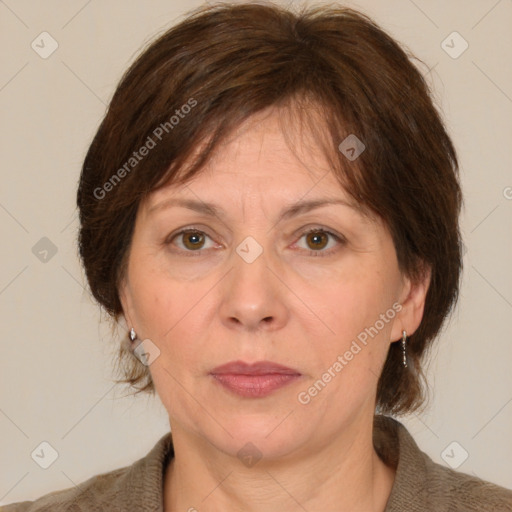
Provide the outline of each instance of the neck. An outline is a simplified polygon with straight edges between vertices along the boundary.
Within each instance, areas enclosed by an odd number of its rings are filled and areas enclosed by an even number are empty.
[[[395,471],[384,464],[373,448],[371,422],[368,428],[362,429],[359,424],[336,438],[284,458],[273,460],[262,459],[251,467],[244,466],[238,458],[229,456],[218,450],[205,440],[186,430],[174,425],[172,429],[175,455],[167,469],[164,482],[164,512],[186,511],[195,512],[281,512],[285,510],[338,512],[342,511],[361,512],[384,512],[393,483]]]

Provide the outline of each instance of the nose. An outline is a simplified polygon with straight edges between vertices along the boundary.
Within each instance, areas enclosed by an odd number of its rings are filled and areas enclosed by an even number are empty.
[[[245,259],[234,251],[233,258],[233,267],[223,282],[223,293],[220,311],[222,321],[228,328],[254,332],[259,331],[273,331],[281,328],[286,324],[289,312],[285,302],[287,288],[277,276],[277,272],[269,263],[264,251],[253,261]]]

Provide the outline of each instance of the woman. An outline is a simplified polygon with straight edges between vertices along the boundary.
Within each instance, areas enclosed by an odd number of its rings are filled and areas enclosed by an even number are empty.
[[[200,10],[162,36],[139,57],[121,81],[84,162],[77,198],[80,215],[79,250],[93,295],[115,320],[125,319],[128,333],[120,355],[127,381],[142,391],[156,392],[168,411],[171,429],[144,458],[129,467],[93,477],[76,488],[55,492],[34,501],[6,506],[5,511],[81,510],[243,511],[512,511],[512,491],[435,464],[420,450],[403,425],[389,416],[415,411],[422,403],[422,359],[457,301],[462,264],[458,219],[462,200],[458,179],[456,154],[421,75],[398,44],[361,13],[341,8],[318,8],[296,14],[273,5],[223,4]]]

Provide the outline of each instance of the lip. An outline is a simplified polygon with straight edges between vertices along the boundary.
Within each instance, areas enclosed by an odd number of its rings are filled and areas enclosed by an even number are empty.
[[[260,361],[253,363],[246,363],[242,361],[233,361],[214,368],[210,373],[215,375],[224,374],[255,375],[279,374],[284,375],[300,375],[300,372],[294,369],[269,361]]]
[[[301,373],[294,369],[275,363],[268,361],[261,361],[251,364],[246,363],[242,361],[235,361],[217,367],[210,372],[216,381],[233,393],[244,397],[261,398],[269,395],[275,391],[295,381],[301,377]]]

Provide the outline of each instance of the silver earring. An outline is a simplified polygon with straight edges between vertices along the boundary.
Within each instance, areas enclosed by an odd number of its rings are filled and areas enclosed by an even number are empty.
[[[132,327],[129,332],[129,337],[132,343],[137,337],[136,333],[135,331],[133,327]]]
[[[401,340],[402,346],[403,362],[403,366],[406,367],[407,367],[406,355],[406,348],[407,334],[405,330],[403,330],[402,335],[402,342]]]

